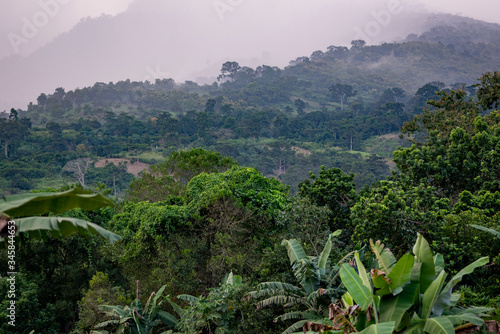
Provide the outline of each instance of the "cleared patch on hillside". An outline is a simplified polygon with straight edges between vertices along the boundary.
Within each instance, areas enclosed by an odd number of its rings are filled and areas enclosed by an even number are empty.
[[[312,154],[311,151],[308,150],[297,146],[291,146],[291,149],[295,151],[297,156],[298,155],[307,156]]]
[[[383,157],[392,159],[392,155],[394,151],[398,149],[398,147],[409,147],[410,144],[406,138],[400,138],[398,133],[391,133],[372,137],[366,140],[362,143],[361,148],[364,152],[367,152],[372,154],[376,154]]]
[[[142,170],[146,169],[149,165],[145,163],[138,161],[132,162],[131,164],[130,159],[120,158],[110,158],[106,159],[103,159],[99,160],[95,163],[95,167],[100,168],[104,167],[109,164],[111,163],[115,165],[115,166],[119,166],[121,164],[125,164],[127,169],[127,172],[132,174],[137,177]]]

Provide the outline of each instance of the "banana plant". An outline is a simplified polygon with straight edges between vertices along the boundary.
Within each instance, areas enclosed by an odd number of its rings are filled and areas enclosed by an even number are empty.
[[[355,254],[355,266],[357,270],[348,264],[344,264],[340,270],[340,277],[348,292],[341,298],[345,308],[355,305],[359,306],[359,312],[355,315],[350,320],[356,324],[356,330],[364,332],[385,333],[399,332],[412,333],[425,333],[450,334],[455,333],[455,326],[465,322],[475,325],[485,324],[482,318],[491,309],[476,307],[464,308],[456,307],[461,295],[452,293],[453,287],[462,280],[463,276],[471,273],[477,268],[483,266],[489,262],[488,257],[480,258],[463,269],[446,282],[447,275],[444,269],[444,260],[440,254],[433,255],[428,243],[422,235],[418,234],[413,250],[414,255],[406,254],[397,261],[389,250],[379,242],[369,241],[378,266],[367,272],[359,258]],[[384,331],[380,330],[382,323]]]
[[[321,298],[327,295],[331,297],[338,295],[340,282],[338,274],[340,268],[339,264],[335,266],[330,265],[329,257],[333,246],[333,239],[341,234],[341,230],[337,230],[329,236],[321,253],[317,256],[307,256],[300,243],[296,239],[283,240],[282,245],[286,247],[293,273],[300,285],[277,282],[264,282],[259,284],[255,291],[250,292],[246,297],[250,299],[262,299],[257,304],[257,309],[272,305],[278,305],[288,308],[300,305],[303,310],[287,312],[277,317],[275,321],[298,320],[284,331],[283,334],[293,333],[309,322],[317,323],[324,319],[330,299]],[[349,260],[350,254],[339,262],[342,263]]]
[[[179,314],[181,318],[177,327],[182,333],[239,333],[236,325],[241,319],[237,304],[240,299],[240,292],[243,287],[242,277],[231,272],[226,275],[219,287],[211,289],[208,295],[196,297],[191,295],[183,294],[176,297],[189,303],[186,308],[180,310],[173,305],[174,310]]]
[[[19,238],[21,234],[29,238],[41,238],[45,239],[49,236],[56,238],[61,238],[76,233],[81,234],[85,236],[90,234],[99,235],[111,243],[120,240],[121,237],[95,224],[81,219],[61,217],[27,217],[34,215],[39,215],[49,212],[59,214],[75,208],[81,208],[85,210],[94,210],[106,206],[113,205],[112,201],[99,194],[95,194],[78,188],[75,188],[64,192],[50,193],[31,193],[18,195],[6,196],[0,199],[0,248],[6,248],[8,240],[12,240],[15,237]],[[13,220],[15,223],[15,229],[9,230],[8,222]]]
[[[140,298],[135,299],[130,306],[112,305],[100,305],[99,308],[103,313],[114,319],[99,323],[95,327],[98,331],[93,331],[94,334],[108,334],[109,332],[102,329],[108,327],[115,327],[115,333],[120,334],[148,334],[157,333],[160,331],[155,331],[157,326],[169,327],[167,329],[174,329],[178,324],[178,319],[169,313],[160,309],[164,300],[170,301],[168,297],[160,301],[160,299],[166,287],[165,285],[156,293],[152,293],[147,302],[145,307],[142,309]],[[162,331],[161,334],[167,333],[167,331]]]
[[[493,229],[487,228],[486,227],[474,224],[472,224],[468,225],[476,229],[487,232],[496,237],[499,239],[500,239],[500,232]]]

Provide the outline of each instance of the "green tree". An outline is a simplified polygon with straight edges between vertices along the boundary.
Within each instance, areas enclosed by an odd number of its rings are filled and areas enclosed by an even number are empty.
[[[218,153],[199,148],[186,151],[173,152],[163,163],[150,166],[147,170],[142,172],[140,178],[132,182],[129,190],[127,194],[127,198],[139,201],[143,201],[148,200],[154,202],[165,200],[170,196],[177,196],[185,194],[187,184],[193,177],[201,173],[216,173],[224,171],[237,164],[232,158],[225,157]]]
[[[7,160],[9,153],[9,145],[14,145],[18,143],[29,131],[26,125],[21,122],[17,119],[17,113],[15,116],[11,112],[11,117],[8,118],[10,119],[0,118],[0,141],[3,141],[4,151],[4,155]]]
[[[481,190],[488,190],[494,192],[500,190],[500,184],[496,176],[496,172],[500,157],[495,153],[500,141],[498,134],[499,124],[489,127],[484,118],[479,115],[473,123],[474,128],[469,133],[461,127],[453,129],[448,136],[435,130],[430,132],[429,140],[421,146],[414,145],[409,148],[399,148],[394,154],[394,160],[399,170],[414,184],[423,183],[435,187],[442,196],[450,197],[454,203],[462,191],[467,190],[473,192]]]
[[[35,329],[38,334],[50,334],[57,333],[59,328],[55,316],[55,309],[53,304],[44,305],[40,300],[38,295],[39,289],[36,283],[31,281],[20,273],[15,276],[0,278],[0,316],[3,320],[0,325],[0,331],[5,334],[29,333]],[[9,317],[10,313],[9,306],[12,310],[11,300],[15,300],[13,318]],[[16,325],[14,326],[8,323],[12,321]],[[14,290],[15,297],[12,296],[12,290]],[[14,284],[12,284],[12,278],[14,278]]]
[[[409,250],[417,237],[417,233],[421,233],[429,238],[435,236],[440,230],[440,220],[451,211],[449,200],[438,197],[434,188],[427,186],[406,187],[396,182],[390,181],[378,181],[369,191],[365,191],[352,207],[350,217],[354,231],[352,237],[353,242],[368,242],[370,238],[384,242],[396,254],[403,254]]]
[[[355,96],[357,93],[353,88],[352,86],[345,84],[341,84],[337,83],[332,85],[328,88],[330,93],[330,97],[334,100],[332,101],[340,102],[341,106],[341,111],[343,111],[343,107],[344,103],[345,102],[351,97]]]
[[[332,222],[330,228],[333,230],[342,228],[345,229],[349,224],[349,219],[350,209],[354,204],[357,199],[356,187],[353,181],[355,174],[345,174],[338,168],[331,168],[327,170],[325,166],[321,166],[318,177],[313,172],[309,172],[310,180],[306,179],[299,184],[299,194],[303,197],[310,198],[317,206],[328,206],[332,214]]]
[[[480,84],[478,84],[477,96],[480,102],[482,108],[486,110],[493,108],[498,108],[500,99],[500,72],[494,71],[496,72],[489,72],[483,75],[480,79]]]
[[[110,319],[110,318],[100,312],[99,305],[103,304],[112,305],[110,304],[121,305],[125,305],[130,302],[120,287],[114,286],[108,275],[102,272],[97,272],[92,278],[89,284],[89,288],[85,292],[83,297],[78,304],[79,312],[79,319],[75,326],[80,331],[90,331],[93,326]]]
[[[226,61],[222,66],[221,70],[221,74],[217,77],[218,81],[220,81],[225,78],[229,78],[232,82],[233,81],[236,74],[241,67],[237,62],[231,61]]]
[[[294,102],[294,106],[296,107],[298,115],[303,115],[304,113],[304,109],[306,108],[306,104],[303,100],[298,98]]]

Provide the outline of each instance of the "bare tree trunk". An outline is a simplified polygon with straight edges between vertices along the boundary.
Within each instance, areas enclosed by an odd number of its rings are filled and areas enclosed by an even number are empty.
[[[73,160],[67,163],[63,169],[64,170],[74,173],[82,187],[85,188],[85,175],[88,169],[90,164],[93,160],[89,158],[81,158],[79,159]]]

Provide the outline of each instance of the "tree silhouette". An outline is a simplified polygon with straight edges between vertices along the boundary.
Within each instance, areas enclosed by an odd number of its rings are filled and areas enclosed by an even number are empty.
[[[337,102],[340,102],[341,106],[341,111],[343,111],[343,105],[345,101],[349,98],[355,96],[358,92],[354,91],[352,86],[345,84],[334,84],[329,87],[329,89],[330,95],[333,100]]]

